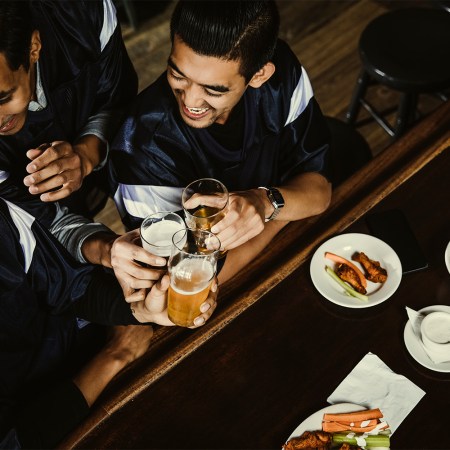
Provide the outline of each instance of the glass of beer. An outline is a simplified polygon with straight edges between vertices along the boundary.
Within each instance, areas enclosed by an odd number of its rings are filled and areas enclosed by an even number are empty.
[[[212,226],[221,220],[225,215],[228,207],[229,195],[227,188],[218,180],[211,178],[202,178],[191,183],[182,191],[182,204],[188,227],[197,229],[210,231]]]
[[[170,277],[170,284],[168,292],[168,318],[177,325],[185,327],[193,326],[195,318],[201,314],[200,307],[207,297],[216,272],[218,255],[220,248],[220,240],[210,231],[187,228],[174,233],[172,240],[173,244],[170,258],[168,264],[168,269]]]
[[[142,223],[140,229],[141,242],[144,249],[156,256],[168,258],[171,253],[173,235],[178,231],[184,229],[186,225],[182,217],[173,212],[167,211],[161,211],[150,215],[145,218]]]

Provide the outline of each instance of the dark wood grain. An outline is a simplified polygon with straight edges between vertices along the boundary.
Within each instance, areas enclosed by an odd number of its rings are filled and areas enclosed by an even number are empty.
[[[156,331],[155,341],[148,354],[119,376],[104,393],[87,421],[64,442],[62,448],[100,446],[124,448],[152,447],[157,434],[160,447],[166,441],[179,448],[195,448],[200,442],[209,448],[254,448],[271,446],[267,432],[279,439],[289,431],[288,420],[294,422],[324,402],[326,397],[343,377],[342,368],[349,371],[365,352],[378,350],[389,366],[404,351],[400,333],[405,320],[400,320],[404,310],[395,310],[396,320],[381,313],[387,308],[393,308],[391,303],[374,308],[370,312],[345,310],[327,305],[310,284],[307,263],[316,247],[326,239],[347,229],[386,198],[399,192],[400,202],[419,223],[420,236],[432,235],[448,241],[448,208],[442,208],[448,201],[449,190],[445,184],[450,162],[450,103],[447,102],[409,133],[335,190],[331,208],[321,216],[290,224],[259,258],[230,283],[221,287],[219,307],[212,319],[203,327],[193,332],[189,330],[160,328]],[[250,410],[255,401],[253,429],[262,441],[248,441],[248,435],[238,438],[239,431],[246,434],[240,418],[230,424],[226,402],[234,397],[244,398],[234,412],[241,411],[243,401]],[[203,389],[206,393],[219,391],[224,405],[211,393],[209,408],[215,410],[198,421],[209,424],[205,433],[200,424],[189,440],[185,435],[187,423],[196,422],[185,407],[176,407],[189,401],[189,409],[204,410],[203,403],[197,404],[199,395],[203,396]],[[432,269],[416,276],[424,278],[424,293],[429,285],[437,285],[443,274],[443,248],[439,248],[441,259],[438,272]],[[297,374],[301,383],[309,386],[301,405],[284,397],[294,387]],[[221,419],[229,427],[237,428],[234,437],[214,444],[213,435],[221,430]],[[265,367],[264,360],[268,343],[280,351],[280,360]],[[298,352],[298,362],[290,360],[283,348],[294,344]],[[287,330],[301,329],[301,339],[291,342]],[[428,299],[413,297],[411,306],[430,304]],[[240,380],[241,391],[228,386],[230,379]],[[179,422],[184,414],[188,416],[183,423],[171,424],[172,413]],[[289,368],[289,382],[282,376],[285,363]],[[373,321],[368,329],[359,323],[371,317]],[[366,333],[373,333],[379,339],[362,340]],[[422,370],[410,362],[400,368]],[[441,378],[432,372],[424,381]],[[279,408],[293,408],[296,414],[284,412]],[[150,418],[142,424],[137,418],[143,415]],[[223,350],[223,358],[216,354],[216,346]],[[437,210],[442,224],[432,218]],[[403,287],[398,291],[402,302],[410,297],[401,295]],[[196,433],[203,433],[200,441],[195,440]],[[328,334],[335,328],[336,339]],[[257,302],[271,307],[255,307]],[[346,356],[344,363],[340,364],[341,354]],[[132,440],[128,434],[137,431]],[[248,397],[247,389],[256,397]],[[166,415],[156,412],[164,408]],[[274,348],[272,358],[278,358]],[[224,365],[218,368],[216,359]],[[415,293],[414,283],[409,292]],[[310,341],[317,342],[311,348]]]

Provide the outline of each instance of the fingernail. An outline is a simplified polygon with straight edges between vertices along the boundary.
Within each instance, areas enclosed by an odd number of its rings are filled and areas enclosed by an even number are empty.
[[[200,310],[203,314],[204,313],[210,309],[210,305],[209,303],[205,303],[201,305]]]
[[[35,186],[31,186],[29,189],[30,193],[34,193],[32,194],[38,193],[38,188]]]
[[[197,317],[194,321],[194,325],[199,326],[204,324],[205,320],[203,317]]]
[[[160,259],[155,260],[155,265],[160,266],[165,266],[166,264],[166,260],[164,258],[160,258]]]

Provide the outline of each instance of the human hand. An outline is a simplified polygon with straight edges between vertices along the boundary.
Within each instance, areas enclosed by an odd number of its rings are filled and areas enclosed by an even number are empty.
[[[265,193],[259,189],[253,189],[251,190],[235,192],[230,193],[228,210],[224,218],[217,223],[211,228],[211,232],[217,235],[220,240],[222,249],[230,250],[243,244],[262,232],[264,230],[266,201],[264,198]]]
[[[166,269],[166,262],[165,258],[155,256],[143,249],[141,245],[139,229],[135,229],[117,238],[114,242],[111,249],[111,264],[114,270],[115,275],[121,285],[126,301],[130,302],[141,301],[145,299],[146,290],[152,287],[156,280],[159,280]],[[160,270],[145,267],[139,262],[153,266],[161,266]]]
[[[27,153],[27,157],[33,161],[27,165],[26,169],[29,175],[24,178],[24,184],[29,187],[30,194],[41,194],[41,200],[46,202],[59,200],[68,196],[73,192],[79,189],[85,176],[87,175],[83,160],[81,156],[77,151],[77,146],[72,146],[69,142],[63,141],[54,141],[51,143],[41,145],[36,149],[30,149]]]
[[[143,323],[147,322],[151,322],[166,326],[172,326],[175,324],[168,318],[167,309],[167,292],[170,282],[170,277],[166,274],[156,283],[152,287],[150,291],[147,295],[144,301],[134,302],[131,306],[134,315],[137,320]],[[215,279],[212,284],[210,291],[206,300],[201,304],[200,308],[201,314],[194,319],[194,325],[188,328],[194,329],[204,325],[211,316],[216,308],[217,304],[217,299],[218,289],[217,280]]]

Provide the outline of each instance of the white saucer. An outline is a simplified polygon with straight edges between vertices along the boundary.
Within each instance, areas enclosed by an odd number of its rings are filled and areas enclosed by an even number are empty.
[[[445,261],[447,269],[449,272],[450,274],[450,242],[449,242],[446,248],[445,253]]]
[[[423,366],[431,370],[441,372],[450,372],[450,361],[436,364],[429,358],[425,351],[421,342],[414,332],[410,321],[408,321],[405,326],[404,333],[404,339],[406,347],[409,352],[414,359]],[[438,311],[446,312],[450,313],[450,306],[444,305],[434,305],[422,309],[417,312],[422,313],[428,313]]]

